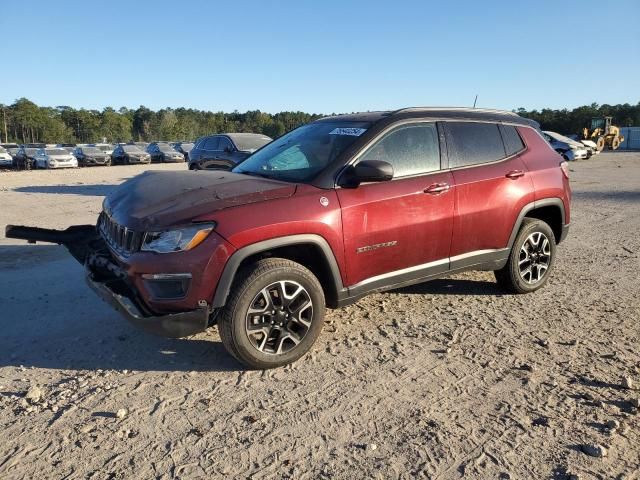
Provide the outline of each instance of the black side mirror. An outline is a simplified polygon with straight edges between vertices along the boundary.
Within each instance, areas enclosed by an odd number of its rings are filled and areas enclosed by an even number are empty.
[[[364,160],[349,168],[343,176],[340,183],[342,187],[353,188],[357,187],[360,183],[373,182],[379,182],[391,180],[394,174],[393,167],[390,163],[378,160]]]
[[[224,148],[224,152],[227,153],[233,153],[234,150],[233,147],[227,146]]]

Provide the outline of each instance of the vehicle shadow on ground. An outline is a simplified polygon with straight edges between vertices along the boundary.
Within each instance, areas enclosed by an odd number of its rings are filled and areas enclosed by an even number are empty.
[[[51,341],[41,342],[25,338],[21,347],[10,349],[3,348],[0,358],[0,367],[12,366],[17,367],[74,370],[115,370],[183,372],[197,371],[208,372],[232,372],[247,369],[227,353],[220,341],[196,339],[165,339],[133,331],[128,334],[94,338],[84,337],[80,340],[76,338],[63,337],[55,338]],[[92,331],[99,336],[99,329],[93,326]]]
[[[620,191],[573,191],[573,199],[586,200],[607,200],[617,202],[640,202],[640,190],[624,190]]]
[[[476,280],[444,278],[430,281],[402,288],[391,290],[389,293],[425,295],[423,294],[444,295],[506,295],[506,292],[499,287],[496,282]]]
[[[28,367],[70,370],[113,370],[187,372],[195,371],[206,372],[230,372],[246,370],[246,368],[229,355],[220,341],[197,339],[169,339],[157,337],[133,330],[125,334],[102,336],[99,326],[92,325],[91,329],[96,336],[92,338],[87,336],[77,337],[59,337],[45,341],[27,338],[17,346],[1,346],[0,367]]]
[[[63,185],[41,186],[33,186],[19,187],[12,190],[16,192],[27,193],[61,194],[67,194],[87,196],[104,196],[111,192],[118,185],[112,184],[95,184],[93,185]]]
[[[30,367],[56,369],[83,370],[108,369],[138,371],[240,371],[246,369],[226,352],[217,335],[214,327],[198,335],[182,339],[171,339],[151,335],[136,329],[95,295],[85,283],[83,267],[71,258],[64,247],[45,244],[31,245],[0,245],[0,367]]]

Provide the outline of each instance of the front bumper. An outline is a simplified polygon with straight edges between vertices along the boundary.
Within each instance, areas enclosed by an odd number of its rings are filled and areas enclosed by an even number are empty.
[[[81,164],[84,166],[101,166],[106,165],[110,163],[110,159],[108,157],[103,159],[91,158],[85,158],[81,160],[79,160],[79,164]]]
[[[78,262],[84,265],[87,283],[98,295],[135,326],[153,334],[169,337],[184,337],[204,331],[209,324],[210,308],[208,304],[200,306],[196,303],[195,307],[184,307],[179,301],[159,302],[150,302],[145,291],[141,290],[137,284],[138,275],[133,276],[116,262],[106,244],[93,225],[74,226],[62,231],[29,227],[7,225],[5,234],[7,238],[23,239],[33,243],[38,241],[63,244]],[[150,309],[155,305],[180,308],[176,311],[159,311]]]
[[[110,288],[108,281],[97,281],[91,269],[87,268],[86,280],[89,286],[105,301],[135,326],[149,333],[166,337],[178,338],[192,335],[203,331],[207,328],[209,320],[209,313],[208,308],[204,307],[196,310],[162,315],[145,315],[139,305],[128,296],[118,293]]]
[[[63,168],[77,168],[78,166],[78,162],[76,161],[70,161],[66,162],[56,162],[55,164],[51,163],[48,164],[48,168],[52,169]]]
[[[151,158],[149,157],[144,157],[146,158],[140,157],[129,157],[129,163],[132,164],[147,164],[151,163]]]

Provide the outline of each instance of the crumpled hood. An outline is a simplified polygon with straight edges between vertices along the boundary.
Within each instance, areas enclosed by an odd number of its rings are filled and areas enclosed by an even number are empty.
[[[176,172],[148,171],[121,184],[107,196],[104,202],[104,210],[116,222],[134,231],[150,231],[159,230],[173,225],[186,223],[201,215],[226,208],[269,200],[288,197],[294,194],[297,187],[293,184],[236,173],[207,171],[197,172],[192,171]]]

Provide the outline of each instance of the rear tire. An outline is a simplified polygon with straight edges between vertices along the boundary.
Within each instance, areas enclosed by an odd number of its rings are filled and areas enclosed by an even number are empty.
[[[296,262],[279,258],[269,258],[260,260],[244,268],[239,272],[226,303],[217,321],[220,336],[225,347],[235,358],[248,367],[254,369],[266,369],[278,367],[294,362],[309,350],[321,332],[324,323],[325,301],[323,290],[318,280],[311,271]]]
[[[507,263],[502,269],[494,271],[497,282],[502,288],[511,293],[521,294],[532,292],[544,286],[548,280],[555,258],[556,246],[554,234],[548,224],[540,220],[531,218],[525,218],[512,247]]]

